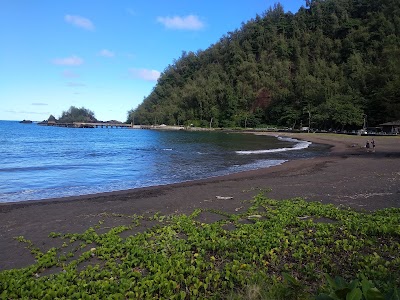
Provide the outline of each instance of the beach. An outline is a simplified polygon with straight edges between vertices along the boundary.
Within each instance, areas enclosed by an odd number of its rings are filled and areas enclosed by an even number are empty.
[[[224,176],[169,185],[66,198],[0,204],[0,270],[24,267],[34,263],[34,259],[25,245],[15,240],[14,237],[23,236],[42,250],[47,250],[57,245],[55,241],[48,237],[50,232],[72,233],[80,233],[102,221],[110,227],[126,224],[131,221],[126,216],[137,214],[150,215],[159,212],[163,214],[172,214],[191,213],[195,208],[214,209],[234,213],[244,211],[250,204],[249,200],[261,192],[274,199],[284,199],[301,197],[309,201],[315,201],[367,211],[400,206],[400,136],[375,136],[376,152],[368,152],[363,145],[374,137],[327,134],[257,133],[285,136],[333,146],[325,156],[309,159],[301,159],[290,161],[278,166]],[[205,222],[212,222],[218,219],[218,215],[210,213],[203,216]]]

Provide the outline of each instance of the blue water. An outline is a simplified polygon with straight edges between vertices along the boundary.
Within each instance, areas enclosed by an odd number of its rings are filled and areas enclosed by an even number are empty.
[[[316,156],[325,151],[327,147],[285,138],[217,132],[165,131],[105,128],[88,129],[48,127],[35,124],[23,124],[11,121],[0,121],[0,202],[12,202],[80,195],[173,183],[211,177],[281,164],[288,160],[299,158]]]

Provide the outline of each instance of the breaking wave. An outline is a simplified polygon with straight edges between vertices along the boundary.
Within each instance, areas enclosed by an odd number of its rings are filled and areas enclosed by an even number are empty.
[[[305,149],[309,147],[312,143],[307,141],[303,141],[292,138],[286,137],[281,137],[277,136],[278,140],[296,143],[291,147],[280,148],[272,149],[257,150],[241,151],[236,151],[237,154],[241,155],[262,154],[269,153],[273,153],[289,151]]]

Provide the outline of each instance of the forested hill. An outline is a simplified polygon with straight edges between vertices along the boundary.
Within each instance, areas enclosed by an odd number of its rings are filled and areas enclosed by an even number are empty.
[[[293,127],[308,126],[309,120],[313,128],[328,129],[340,129],[362,125],[365,115],[369,126],[400,119],[400,0],[310,0],[296,14],[286,13],[279,3],[240,27],[240,29],[227,33],[216,43],[203,51],[183,53],[181,57],[165,69],[152,92],[137,108],[129,111],[129,123],[134,119],[135,124],[168,124],[225,127],[245,126],[252,127],[269,124]]]

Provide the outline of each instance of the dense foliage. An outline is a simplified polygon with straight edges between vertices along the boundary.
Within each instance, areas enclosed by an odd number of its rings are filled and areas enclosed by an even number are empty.
[[[191,123],[202,126],[225,127],[254,127],[261,124],[273,124],[291,127],[308,126],[323,129],[338,129],[362,125],[365,117],[369,126],[400,119],[400,28],[400,0],[307,0],[305,5],[296,14],[286,13],[279,3],[245,24],[237,30],[228,33],[216,43],[203,51],[183,53],[181,57],[165,69],[152,92],[138,107],[128,112],[128,121],[138,124],[167,124],[187,125]]]
[[[100,214],[98,224],[82,233],[51,233],[50,237],[60,246],[43,251],[20,235],[17,240],[26,244],[36,258],[36,263],[25,268],[0,272],[0,299],[213,299],[315,299],[314,295],[320,294],[319,299],[382,299],[385,294],[390,299],[399,299],[400,271],[400,209],[387,209],[370,213],[362,213],[314,202],[306,202],[300,199],[280,201],[270,200],[259,194],[248,206],[247,212],[232,214],[210,210],[196,210],[190,215],[163,216],[158,214],[149,216]],[[219,215],[219,221],[209,224],[202,222],[204,216],[211,213]],[[126,222],[125,226],[109,227],[107,221],[115,225],[115,219]]]
[[[51,114],[47,120],[49,122],[56,122],[57,121],[55,117],[52,115]]]
[[[97,120],[95,117],[94,112],[90,110],[83,107],[79,108],[75,107],[76,106],[71,106],[67,111],[63,111],[61,116],[58,121],[59,123],[63,123],[84,122],[96,122]]]

